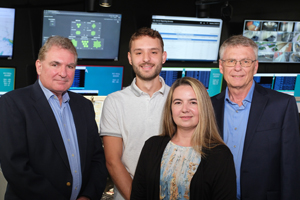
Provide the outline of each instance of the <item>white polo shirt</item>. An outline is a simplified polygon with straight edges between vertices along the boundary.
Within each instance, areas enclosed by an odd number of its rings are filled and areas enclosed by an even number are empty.
[[[120,91],[109,94],[105,100],[102,112],[100,124],[100,136],[113,136],[123,138],[123,150],[122,161],[129,174],[133,177],[140,154],[145,141],[150,137],[161,133],[162,118],[164,106],[170,87],[166,85],[162,77],[159,77],[162,84],[162,88],[153,94],[151,98],[148,94],[139,89],[136,84],[136,79],[133,80],[131,85]],[[115,199],[123,199],[115,188]]]

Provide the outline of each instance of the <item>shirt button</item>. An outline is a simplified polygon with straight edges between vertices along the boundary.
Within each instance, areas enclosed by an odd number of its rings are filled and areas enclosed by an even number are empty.
[[[236,126],[234,129],[235,130],[237,130]]]
[[[234,145],[234,148],[236,148],[236,145]]]
[[[69,182],[66,183],[67,186],[71,186],[71,183]]]
[[[74,157],[74,154],[72,154],[72,157]]]
[[[75,173],[77,173],[77,170],[75,170]]]
[[[238,113],[238,110],[236,110],[236,113]]]

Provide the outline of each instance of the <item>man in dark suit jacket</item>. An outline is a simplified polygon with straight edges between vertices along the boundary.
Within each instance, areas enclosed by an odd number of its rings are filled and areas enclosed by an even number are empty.
[[[248,200],[300,200],[300,148],[299,119],[297,105],[294,97],[264,88],[253,81],[253,75],[257,72],[258,66],[257,55],[258,47],[252,40],[242,36],[233,36],[224,42],[220,48],[220,60],[219,67],[227,84],[227,90],[211,98],[214,107],[217,121],[221,135],[225,142],[231,150],[234,157],[237,175],[237,199]]]
[[[98,132],[92,103],[80,95],[67,91],[72,84],[74,78],[77,56],[76,50],[69,39],[58,36],[49,38],[40,51],[36,66],[39,79],[36,83],[30,86],[7,93],[0,98],[0,156],[2,171],[8,183],[5,196],[5,200],[26,200],[30,199],[43,200],[53,199],[62,200],[100,200],[106,184],[107,173],[102,145]]]

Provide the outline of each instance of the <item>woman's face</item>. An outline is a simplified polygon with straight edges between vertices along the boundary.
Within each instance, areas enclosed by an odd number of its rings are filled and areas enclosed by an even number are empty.
[[[180,130],[187,131],[194,131],[199,121],[199,116],[197,100],[195,93],[191,86],[187,85],[183,85],[179,86],[175,89],[173,94],[171,107],[173,120],[177,126],[177,130],[180,131]]]

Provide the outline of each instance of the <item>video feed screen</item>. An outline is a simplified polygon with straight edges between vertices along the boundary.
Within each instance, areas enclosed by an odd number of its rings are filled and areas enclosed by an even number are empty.
[[[15,13],[15,9],[11,8],[0,8],[0,58],[3,58],[12,59],[13,53],[13,49],[14,31]]]
[[[257,20],[244,20],[244,26],[243,35],[255,41],[259,48],[258,53],[258,58],[259,62],[264,62],[273,63],[271,62],[280,63],[300,63],[300,21],[279,21]]]
[[[8,68],[0,67],[0,97],[7,92],[11,91],[15,89],[15,68]]]
[[[167,53],[167,60],[178,61],[193,61],[216,62],[218,59],[218,51],[220,42],[222,26],[222,19],[201,18],[185,17],[162,16],[156,15],[152,15],[152,21],[151,28],[157,30],[161,35],[163,39],[164,43],[164,49]]]
[[[186,77],[192,77],[198,79],[206,88],[209,95],[209,96],[213,96],[221,92],[222,86],[223,75],[220,73],[219,68],[192,68],[186,67],[182,68],[174,67],[163,67],[161,71],[160,76],[163,77],[167,85],[171,86],[174,82],[176,80],[179,78]]]
[[[69,90],[83,95],[102,96],[106,96],[111,93],[122,89],[123,79],[123,66],[89,66],[77,65],[75,73],[74,81],[72,85]]]
[[[275,90],[279,92],[281,92],[294,96],[300,96],[300,74],[284,73],[258,73],[254,75],[254,80],[263,87]]]
[[[121,27],[121,14],[103,13],[78,12],[70,11],[44,10],[43,21],[42,44],[44,44],[49,37],[54,35],[58,35],[66,37],[70,39],[73,43],[77,50],[79,60],[80,59],[99,59],[118,60],[119,48],[120,33]]]

